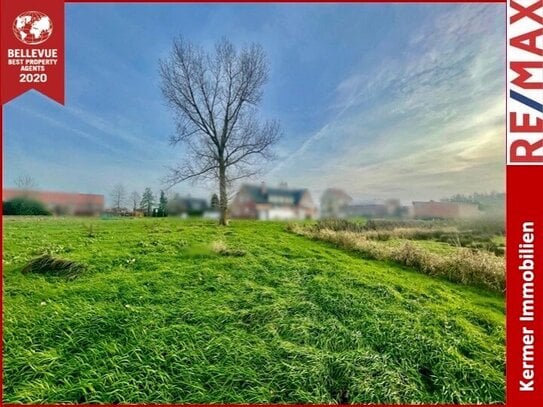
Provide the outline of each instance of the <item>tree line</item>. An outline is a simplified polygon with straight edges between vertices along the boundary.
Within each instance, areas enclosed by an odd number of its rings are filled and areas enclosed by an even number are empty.
[[[161,190],[157,198],[150,187],[146,187],[143,192],[133,191],[129,193],[123,184],[119,183],[111,189],[110,196],[112,204],[111,208],[114,213],[119,214],[130,212],[133,214],[140,213],[145,216],[165,217],[169,214],[179,214],[186,210],[182,203],[183,199],[178,193],[170,198],[166,195],[165,191]],[[210,208],[213,210],[219,210],[220,206],[218,194],[214,193],[211,198],[210,202],[202,209]]]
[[[112,204],[112,210],[116,213],[121,213],[128,210],[127,206],[129,206],[133,213],[141,212],[145,216],[155,216],[162,217],[167,216],[168,212],[167,210],[168,200],[164,191],[161,189],[158,200],[150,187],[146,187],[142,194],[137,191],[133,191],[129,194],[123,184],[119,183],[114,186],[110,193]]]
[[[442,202],[446,202],[465,203],[474,204],[478,206],[480,210],[486,211],[499,210],[503,211],[505,207],[505,192],[500,192],[493,191],[489,193],[485,192],[481,193],[476,192],[472,194],[467,195],[463,194],[457,194],[450,197],[441,199]]]

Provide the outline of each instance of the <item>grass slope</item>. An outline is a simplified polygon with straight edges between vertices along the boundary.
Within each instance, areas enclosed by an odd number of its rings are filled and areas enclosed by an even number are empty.
[[[4,219],[4,402],[110,402],[272,403],[283,402],[322,403],[403,402],[504,402],[504,300],[499,295],[429,277],[388,263],[365,260],[354,254],[286,232],[281,223],[235,222],[226,230],[208,222],[165,219],[88,220],[80,219]],[[89,266],[81,277],[71,280],[60,277],[20,273],[26,261],[44,253],[80,262]],[[209,248],[213,245],[232,248],[216,253]]]

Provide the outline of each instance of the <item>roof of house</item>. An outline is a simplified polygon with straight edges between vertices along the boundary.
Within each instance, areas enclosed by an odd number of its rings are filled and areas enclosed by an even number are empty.
[[[270,203],[270,198],[276,198],[276,197],[292,199],[294,205],[299,205],[302,198],[307,189],[298,189],[276,188],[272,188],[260,185],[254,185],[244,184],[239,191],[247,192],[251,196],[255,203]]]

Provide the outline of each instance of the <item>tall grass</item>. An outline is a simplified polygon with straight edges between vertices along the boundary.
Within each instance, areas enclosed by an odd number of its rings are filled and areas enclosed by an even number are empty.
[[[86,269],[85,265],[74,261],[63,259],[48,254],[44,254],[31,260],[26,264],[22,270],[22,273],[31,273],[54,276],[63,277],[70,279],[80,276]]]
[[[477,219],[435,220],[395,219],[370,219],[365,224],[345,219],[325,219],[319,221],[312,227],[318,231],[323,230],[344,231],[362,233],[370,240],[384,241],[395,239],[430,240],[450,244],[448,245],[484,250],[503,257],[505,250],[503,245],[496,243],[495,237],[504,235],[504,220],[496,218],[477,218]]]
[[[399,246],[384,245],[372,239],[380,232],[373,232],[368,235],[349,231],[339,231],[326,229],[310,228],[291,223],[287,228],[294,233],[315,239],[329,242],[341,247],[361,253],[367,258],[372,259],[390,261],[409,267],[431,276],[443,277],[453,282],[481,287],[500,292],[505,289],[505,265],[503,259],[490,253],[459,247],[450,255],[438,254],[421,247],[410,241],[405,242]],[[408,237],[421,232],[421,230],[410,231],[398,229],[394,232],[396,236]]]

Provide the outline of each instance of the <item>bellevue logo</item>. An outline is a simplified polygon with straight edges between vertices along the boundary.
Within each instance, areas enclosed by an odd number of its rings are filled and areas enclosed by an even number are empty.
[[[65,0],[0,0],[0,36],[2,40],[0,44],[2,83],[0,95],[2,104],[32,89],[41,93],[64,105],[65,93],[64,89],[65,69],[65,26]]]
[[[42,44],[50,38],[53,30],[53,24],[51,19],[44,13],[37,11],[27,11],[18,15],[15,19],[12,26],[14,35],[18,40],[27,45],[35,45]]]

